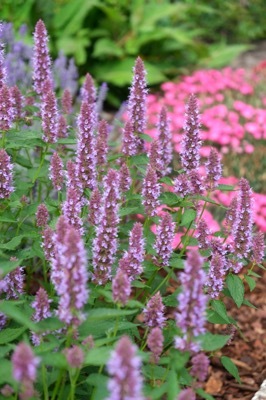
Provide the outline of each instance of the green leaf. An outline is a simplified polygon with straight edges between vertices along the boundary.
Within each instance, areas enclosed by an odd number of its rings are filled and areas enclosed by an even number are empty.
[[[223,356],[221,358],[221,362],[222,364],[229,373],[240,383],[242,383],[241,382],[237,366],[235,365],[229,357]]]
[[[256,281],[254,279],[247,275],[244,275],[245,279],[249,286],[251,292],[252,291],[255,289],[256,285]]]
[[[121,317],[135,314],[139,312],[137,309],[128,310],[124,310],[107,308],[98,308],[96,309],[90,310],[87,318],[86,321],[90,321],[95,323],[95,321],[100,320],[112,319],[117,317]]]
[[[12,302],[10,301],[1,301],[0,304],[0,311],[6,315],[8,317],[16,321],[27,328],[35,332],[36,331],[38,330],[36,324],[29,319],[25,314],[25,311],[22,310]]]
[[[22,328],[17,328],[11,329],[13,328],[7,328],[1,331],[0,332],[0,345],[2,345],[13,341],[23,334],[27,328],[28,327],[20,327]]]
[[[226,279],[227,286],[230,293],[238,308],[240,307],[243,302],[244,298],[244,286],[242,281],[237,275],[229,274]]]
[[[179,388],[177,377],[177,374],[175,370],[170,370],[167,376],[167,381],[168,385],[167,392],[167,399],[170,400],[176,400]]]
[[[223,302],[219,300],[213,300],[212,302],[212,306],[213,308],[217,313],[219,315],[228,323],[230,323],[230,320],[228,315],[227,312],[226,308]]]
[[[191,222],[195,220],[196,216],[197,215],[195,210],[191,209],[186,209],[183,214],[182,216],[182,220],[181,221],[180,226],[186,226],[190,224]]]
[[[53,367],[66,369],[68,368],[68,364],[64,355],[60,353],[53,352],[51,357],[51,353],[50,352],[48,353],[42,353],[42,357],[41,357],[43,365],[53,366]]]
[[[113,56],[118,58],[123,56],[124,54],[122,48],[118,46],[116,42],[108,38],[101,38],[96,41],[92,55],[97,58],[98,56],[99,58],[104,57]]]
[[[1,368],[0,381],[0,385],[7,383],[13,384],[14,382],[12,378],[12,365],[11,361],[4,359],[2,359],[1,362]]]
[[[88,352],[84,361],[84,365],[89,365],[98,366],[105,365],[108,360],[110,356],[111,347],[104,347],[102,348],[93,348]]]
[[[238,55],[249,49],[249,46],[244,44],[231,44],[233,45],[225,44],[215,44],[209,46],[209,51],[210,56],[201,60],[200,63],[201,66],[208,66],[208,68],[220,68],[226,66],[232,62]]]
[[[179,204],[181,199],[175,193],[171,192],[165,192],[160,195],[159,199],[162,205],[163,204],[170,206],[178,205]]]
[[[127,216],[125,215],[135,214],[139,213],[139,208],[137,207],[122,207],[121,209],[120,207],[119,213],[120,217]]]
[[[196,389],[196,392],[199,396],[200,394],[200,397],[205,399],[208,400],[215,400],[214,397],[204,391],[203,389],[199,388],[200,389]]]
[[[150,136],[146,134],[139,134],[137,135],[145,141],[148,142],[153,142],[154,139]]]
[[[246,299],[243,300],[243,305],[245,305],[254,309],[257,309],[257,307],[255,306],[250,302]]]
[[[141,154],[143,155],[139,155],[131,156],[130,159],[130,166],[139,165],[147,165],[149,163],[149,159],[147,155]]]
[[[221,317],[218,313],[212,310],[209,310],[207,313],[208,316],[207,317],[208,322],[215,324],[227,324],[230,322],[228,322]]]
[[[60,329],[64,327],[64,323],[59,320],[59,319],[52,317],[48,318],[47,318],[37,323],[36,324],[39,330],[42,331],[52,331]]]
[[[226,191],[234,191],[235,189],[235,187],[233,185],[219,184],[217,188],[217,190]]]
[[[207,333],[205,335],[199,336],[199,341],[200,339],[201,346],[204,351],[215,351],[224,347],[230,338],[232,336],[228,335],[223,335]]]

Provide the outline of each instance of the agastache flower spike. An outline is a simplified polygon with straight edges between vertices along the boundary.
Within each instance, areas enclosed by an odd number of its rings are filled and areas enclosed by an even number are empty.
[[[108,87],[106,83],[104,82],[103,82],[100,87],[98,91],[96,106],[96,111],[99,115],[101,113],[103,108],[103,104],[106,98],[108,90]]]
[[[164,310],[165,308],[162,302],[162,299],[159,291],[148,301],[146,308],[143,310],[144,316],[144,322],[146,326],[151,327],[163,327],[165,323]]]
[[[75,345],[72,347],[64,350],[64,353],[66,357],[68,363],[71,368],[81,368],[84,360],[84,355],[83,351],[79,346]]]
[[[95,104],[96,100],[96,91],[94,83],[92,77],[89,73],[87,73],[85,79],[84,83],[81,89],[81,93],[82,101],[86,102],[90,104]]]
[[[3,85],[0,89],[0,100],[1,98],[0,105],[0,131],[7,131],[11,128],[14,117],[14,112],[11,95],[9,88],[5,85]]]
[[[48,81],[52,82],[51,64],[51,60],[49,55],[47,30],[42,20],[39,20],[35,26],[34,37],[33,63],[33,73],[34,89],[39,95],[43,95],[45,93],[44,88],[44,84]]]
[[[119,223],[118,208],[119,208],[118,201],[120,197],[119,188],[119,176],[117,171],[110,169],[104,181],[103,196],[102,202],[103,204],[99,224],[96,229],[96,237],[93,242],[93,260],[94,274],[93,279],[97,284],[102,285],[106,283],[111,277],[111,269],[114,262],[117,249],[118,221]]]
[[[63,171],[63,164],[62,160],[56,151],[52,156],[51,161],[50,167],[49,169],[50,173],[49,177],[52,181],[53,186],[56,191],[61,191],[63,186],[63,180],[64,176]]]
[[[161,171],[162,176],[164,176],[171,172],[171,167],[170,169],[169,164],[171,164],[173,158],[172,137],[169,126],[169,122],[167,118],[167,112],[165,107],[162,107],[159,118],[158,128],[159,134],[158,140],[160,144],[163,167]]]
[[[72,110],[72,104],[73,100],[72,95],[69,89],[65,89],[63,93],[61,102],[64,115],[65,114],[71,114]]]
[[[172,252],[172,242],[174,238],[175,232],[175,223],[173,223],[171,215],[169,213],[165,213],[162,217],[160,225],[157,227],[156,236],[156,241],[154,247],[158,255],[161,259],[163,265],[167,265],[171,256]]]
[[[130,93],[128,101],[128,109],[129,119],[133,126],[133,130],[137,133],[144,133],[146,126],[146,104],[147,90],[146,73],[142,59],[138,56],[133,70],[134,72],[132,84],[130,89]],[[143,151],[144,147],[144,140],[137,136],[137,143],[138,151]]]
[[[79,198],[78,193],[75,189],[71,188],[70,187],[67,191],[67,195],[66,200],[63,204],[62,208],[63,214],[66,218],[69,224],[75,228],[82,236],[84,232],[83,226],[83,222],[80,216],[81,214],[82,208],[82,204]]]
[[[264,242],[264,237],[263,233],[259,232],[260,233],[255,234],[253,238],[252,245],[252,256],[251,260],[255,263],[258,264],[262,262],[264,255],[264,247],[265,249]]]
[[[142,202],[145,208],[145,212],[150,216],[155,216],[157,212],[156,208],[158,207],[160,203],[158,199],[160,195],[160,185],[158,182],[158,178],[155,170],[149,165],[148,164],[146,175],[143,181],[142,192],[143,201]]]
[[[190,374],[195,377],[198,381],[203,382],[206,380],[208,373],[208,369],[210,362],[208,357],[203,353],[199,353],[192,357],[191,361],[192,363],[192,367],[190,371]]]
[[[0,89],[6,82],[7,77],[6,74],[5,62],[4,55],[4,46],[0,39]],[[0,36],[3,29],[3,25],[1,21],[0,24]]]
[[[42,123],[43,134],[42,138],[45,142],[52,143],[56,143],[58,136],[58,118],[59,118],[57,106],[56,99],[55,95],[52,89],[48,89],[43,96],[42,101],[41,111]]]
[[[194,195],[203,194],[205,189],[202,177],[201,176],[198,171],[194,170],[191,170],[188,174],[188,176],[190,180],[191,194]]]
[[[125,123],[125,125],[123,131],[123,135],[122,152],[125,156],[129,157],[137,154],[137,139],[135,135],[134,134],[133,125],[130,120]]]
[[[181,330],[183,334],[183,338],[177,337],[176,336],[175,343],[176,348],[183,350],[188,350],[196,352],[199,351],[200,346],[196,343],[192,343],[191,339],[196,337],[205,332],[205,313],[207,302],[207,297],[203,292],[203,285],[205,284],[206,278],[205,274],[202,268],[203,260],[197,251],[193,250],[193,251],[188,252],[187,259],[185,263],[185,270],[180,275],[180,280],[183,288],[182,292],[178,295],[179,311],[176,315],[176,321],[177,325]]]
[[[63,138],[67,137],[68,133],[67,132],[67,128],[68,128],[66,119],[63,115],[59,115],[58,124],[58,138]]]
[[[186,389],[185,389],[180,392],[178,396],[177,400],[196,400],[196,395],[194,391],[190,388]]]
[[[199,116],[198,103],[195,95],[191,95],[188,102],[186,106],[185,120],[184,129],[184,134],[181,143],[181,160],[182,168],[187,172],[194,170],[199,168],[200,153],[199,153],[201,145],[200,136],[200,127]]]
[[[37,373],[37,367],[39,363],[39,358],[35,357],[33,352],[30,346],[25,343],[21,342],[16,347],[12,355],[11,359],[13,370],[13,378],[17,381],[21,383],[21,387],[20,398],[23,400],[28,400],[34,396],[34,390],[33,383],[35,382]]]
[[[35,299],[31,305],[31,306],[35,311],[32,317],[33,321],[38,322],[43,320],[52,316],[52,314],[50,310],[50,303],[53,301],[48,298],[48,295],[46,291],[42,288],[40,288],[36,294]],[[41,337],[45,335],[45,333],[44,333],[40,335],[33,332],[32,335],[32,341],[34,345],[39,345],[41,341]]]
[[[130,188],[132,182],[129,169],[125,163],[123,163],[120,169],[119,182],[120,192],[123,193],[127,192]]]
[[[221,160],[217,150],[215,148],[211,148],[209,156],[207,162],[205,163],[206,171],[206,181],[208,189],[213,189],[217,187],[220,179],[222,175],[222,169]]]
[[[232,227],[235,226],[237,217],[238,215],[238,202],[237,197],[234,197],[232,200],[226,213],[225,222],[225,224],[227,232],[230,232]]]
[[[15,190],[14,189],[12,185],[12,179],[13,181],[12,174],[13,166],[10,162],[10,157],[6,152],[4,149],[0,149],[0,199],[7,198],[9,198],[11,193]]]
[[[148,335],[147,340],[147,344],[149,348],[153,354],[152,361],[155,363],[157,363],[162,352],[163,348],[163,343],[164,339],[161,328],[160,327],[156,327],[152,329]]]
[[[91,196],[89,202],[89,210],[88,221],[90,224],[95,226],[99,224],[101,214],[101,210],[100,206],[102,198],[102,196],[98,188],[96,188],[92,191]]]
[[[94,133],[95,123],[95,119],[94,106],[84,101],[83,100],[81,107],[80,113],[78,117],[78,128],[79,132],[78,136],[77,153],[77,168],[76,173],[80,183],[82,189],[88,188],[93,190],[96,186],[96,164],[97,160],[96,155],[96,143]]]
[[[101,171],[106,164],[107,160],[108,148],[107,140],[108,136],[108,126],[106,121],[103,120],[99,122],[98,128],[98,132],[96,146],[97,168]]]
[[[39,227],[44,227],[47,225],[49,217],[49,213],[45,204],[40,204],[37,209],[36,216],[36,225]]]
[[[69,189],[71,188],[77,190],[81,196],[81,188],[80,190],[81,184],[78,176],[77,169],[77,164],[70,160],[67,161],[67,165],[66,178],[67,178],[66,183],[67,188]]]
[[[162,156],[162,152],[161,147],[159,141],[153,141],[151,144],[151,145],[149,153],[149,158],[150,166],[156,171],[159,176],[162,176],[161,171],[163,171],[164,167],[163,159]]]
[[[198,224],[197,227],[197,232],[195,236],[198,240],[198,245],[199,249],[204,250],[208,250],[210,246],[210,241],[208,237],[211,233],[205,220],[203,219],[201,219]]]
[[[225,257],[217,252],[215,252],[212,256],[210,263],[210,268],[207,276],[207,280],[206,285],[208,288],[208,292],[212,298],[217,298],[222,290],[223,288],[224,282],[224,277],[226,273],[227,267],[227,263]]]
[[[17,86],[14,86],[10,88],[10,94],[13,106],[13,116],[14,120],[18,120],[22,118],[22,109],[23,97],[20,91]]]
[[[43,230],[42,235],[42,242],[41,247],[42,247],[44,251],[45,259],[51,263],[54,258],[54,254],[55,256],[54,249],[54,240],[53,242],[54,231],[48,226]]]
[[[118,341],[115,350],[112,351],[111,356],[107,364],[107,370],[111,377],[108,383],[109,395],[106,400],[144,400],[144,396],[142,394],[142,379],[140,371],[141,365],[141,358],[136,354],[137,348],[126,335]]]
[[[232,232],[234,240],[234,245],[237,256],[241,258],[247,257],[251,247],[252,243],[253,208],[252,191],[247,180],[243,178],[239,182],[240,191],[239,192],[238,201],[239,207],[237,217],[235,224],[232,229]]]
[[[112,291],[114,302],[119,303],[124,306],[127,304],[130,295],[131,289],[130,280],[126,272],[119,268],[112,282]]]
[[[61,215],[57,222],[55,234],[52,236],[53,246],[53,256],[51,259],[51,281],[56,289],[57,293],[62,280],[62,272],[64,264],[62,262],[60,257],[60,253],[64,247],[65,237],[66,233],[70,226],[65,216]]]
[[[178,196],[183,198],[188,195],[192,192],[192,188],[189,180],[187,174],[181,174],[175,179],[174,184],[174,191]]]
[[[88,293],[87,284],[88,278],[86,254],[83,242],[79,233],[75,228],[68,226],[65,233],[63,245],[59,245],[57,256],[62,267],[61,281],[57,287],[57,291],[60,298],[59,301],[58,315],[60,320],[64,322],[68,325],[78,326],[81,322],[83,318],[82,310],[88,299]]]
[[[18,299],[21,294],[23,294],[24,280],[24,268],[22,267],[17,267],[17,268],[10,272],[4,277],[2,282],[1,283],[3,287],[2,291],[6,294],[6,299]]]
[[[130,280],[134,280],[136,276],[141,274],[143,270],[142,264],[144,260],[145,250],[145,244],[143,236],[143,228],[141,223],[136,222],[133,227],[130,233],[129,242],[129,247],[127,252],[125,252],[120,265],[122,269],[126,272]]]

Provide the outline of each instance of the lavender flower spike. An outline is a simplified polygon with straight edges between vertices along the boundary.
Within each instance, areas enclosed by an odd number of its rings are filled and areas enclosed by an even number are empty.
[[[146,72],[142,58],[138,57],[135,64],[133,71],[134,71],[133,81],[130,89],[130,93],[128,101],[128,109],[129,119],[133,126],[133,130],[137,133],[144,133],[146,126],[146,103],[147,91]],[[138,136],[138,151],[143,151],[144,147],[144,141]]]
[[[158,182],[158,178],[156,173],[154,169],[149,165],[148,164],[146,175],[143,181],[142,191],[142,195],[143,199],[142,203],[148,216],[155,216],[157,212],[157,210],[156,210],[160,203],[158,199],[160,195],[160,185]]]
[[[102,285],[106,283],[111,277],[111,269],[114,262],[117,248],[118,222],[119,222],[118,211],[119,206],[118,201],[120,197],[119,188],[119,175],[117,171],[110,169],[104,181],[103,196],[102,202],[103,204],[101,211],[100,222],[96,229],[96,236],[93,242],[93,262],[94,272],[93,279],[97,284]]]
[[[53,301],[48,298],[48,295],[46,291],[42,288],[40,288],[36,294],[35,299],[31,306],[35,311],[32,317],[33,321],[38,322],[43,320],[44,319],[51,317],[52,314],[50,310],[50,303]],[[32,341],[34,345],[39,345],[41,341],[41,337],[45,335],[45,332],[41,335],[34,333],[32,333]]]
[[[14,351],[11,359],[13,368],[13,376],[15,380],[21,383],[21,389],[20,398],[24,400],[28,400],[34,396],[34,390],[33,383],[35,382],[37,373],[37,367],[39,363],[39,358],[35,357],[33,352],[31,348],[25,343],[21,342],[16,347]]]
[[[101,212],[99,205],[101,202],[102,196],[98,188],[96,188],[92,191],[91,196],[89,202],[89,210],[88,208],[89,213],[88,217],[88,221],[90,224],[95,226],[99,224],[100,218],[100,210]]]
[[[222,167],[220,158],[218,152],[215,148],[211,148],[209,156],[207,162],[205,163],[206,171],[206,180],[208,189],[213,189],[217,187],[220,179],[222,175]]]
[[[200,382],[204,382],[206,380],[208,373],[208,369],[210,362],[208,357],[203,353],[199,353],[192,357],[191,361],[192,363],[192,367],[190,372],[192,376],[193,376],[199,380]]]
[[[167,265],[169,261],[172,251],[172,242],[174,238],[175,230],[175,223],[173,223],[171,215],[169,213],[165,213],[162,218],[160,224],[157,228],[156,235],[156,241],[154,247],[158,255],[161,259],[163,265]]]
[[[157,128],[159,132],[159,135],[158,140],[160,144],[163,168],[161,171],[162,175],[164,176],[171,172],[171,167],[170,169],[169,164],[171,164],[173,158],[173,154],[172,137],[169,126],[169,122],[167,118],[167,112],[165,107],[162,107],[159,118],[159,122]]]
[[[35,26],[34,37],[33,65],[33,72],[34,90],[41,96],[44,92],[44,86],[46,81],[50,81],[52,84],[51,60],[49,55],[47,30],[42,20],[39,20]]]
[[[41,111],[42,123],[43,134],[42,138],[45,142],[52,143],[56,143],[58,136],[58,124],[59,116],[58,112],[56,99],[55,94],[51,88],[48,88],[44,95],[43,95]]]
[[[112,351],[111,356],[107,364],[107,370],[111,377],[108,383],[109,395],[106,400],[144,400],[144,396],[142,394],[142,382],[143,380],[140,373],[141,361],[140,357],[136,355],[137,347],[133,344],[127,336],[123,336],[118,342],[114,351]]]
[[[96,148],[97,166],[99,171],[102,171],[107,162],[108,146],[107,142],[108,136],[108,126],[106,121],[102,119],[99,123],[98,128],[98,134],[97,139]]]
[[[253,243],[252,249],[253,251],[252,258],[251,258],[254,263],[258,264],[262,262],[264,255],[264,248],[265,250],[264,241],[264,236],[262,232],[258,232],[260,233],[255,234],[253,238]]]
[[[7,77],[6,74],[5,62],[4,55],[4,47],[3,42],[2,44],[0,40],[0,89],[6,82]],[[1,34],[3,29],[3,25],[1,21],[0,24],[0,37],[2,36]]]
[[[159,291],[148,301],[146,308],[143,310],[144,316],[144,322],[146,326],[151,327],[163,327],[165,323],[164,310],[165,308],[162,302],[162,299]]]
[[[36,225],[39,227],[44,227],[47,225],[49,218],[49,213],[45,204],[40,204],[37,209],[36,216]]]
[[[82,204],[79,197],[78,192],[73,188],[69,188],[67,191],[67,195],[66,200],[63,204],[62,208],[63,214],[70,225],[72,225],[82,236],[84,232],[83,226],[83,222],[81,218]]]
[[[13,181],[12,174],[13,166],[10,162],[10,157],[6,152],[4,149],[0,149],[0,199],[7,198],[9,198],[11,193],[15,190],[14,189],[12,185],[12,179]]]
[[[132,182],[129,169],[128,168],[126,164],[127,163],[123,163],[120,169],[119,184],[121,193],[127,192],[130,188]]]
[[[209,272],[207,278],[206,286],[208,287],[208,292],[212,298],[217,298],[219,295],[223,288],[223,283],[224,277],[226,273],[227,267],[227,263],[225,257],[217,252],[215,252],[212,256],[212,258],[210,262],[210,267]]]
[[[131,289],[130,281],[126,273],[122,269],[118,269],[118,270],[113,280],[112,284],[112,288],[113,298],[116,303],[119,303],[124,306],[127,304],[130,295]]]
[[[3,85],[0,89],[0,100],[1,98],[0,105],[0,131],[7,131],[11,128],[13,120],[14,120],[14,109],[13,107],[11,93],[9,89],[6,85]]]
[[[195,95],[191,95],[188,102],[186,106],[185,120],[184,129],[184,133],[183,138],[181,142],[181,161],[182,167],[186,173],[199,168],[200,153],[199,153],[201,145],[200,134],[200,127],[199,116],[198,103]]]
[[[133,124],[129,121],[127,121],[124,127],[123,131],[123,135],[122,152],[126,157],[132,156],[137,154],[137,138],[134,133],[133,126]]]
[[[237,217],[234,225],[232,229],[232,235],[233,233],[235,251],[238,257],[242,258],[247,257],[252,245],[252,236],[253,214],[253,206],[252,191],[250,187],[249,183],[246,179],[242,178],[239,182],[240,191],[239,192],[238,201],[239,207]]]
[[[176,315],[176,321],[177,325],[181,330],[183,334],[183,338],[177,337],[176,336],[175,343],[176,348],[183,350],[188,350],[196,352],[199,351],[199,345],[190,341],[192,339],[205,332],[205,313],[207,302],[207,297],[203,292],[203,286],[205,283],[206,277],[202,268],[203,260],[196,250],[188,252],[188,253],[184,272],[180,274],[180,279],[183,289],[183,291],[178,295],[179,311]]]
[[[163,348],[163,343],[164,339],[162,331],[160,327],[154,327],[150,332],[147,338],[147,344],[152,353],[152,362],[157,363],[162,352]]]
[[[62,160],[56,151],[52,156],[51,161],[51,163],[49,169],[50,173],[49,177],[52,181],[53,186],[56,191],[61,191],[63,186],[63,164]]]
[[[177,400],[196,400],[196,395],[194,391],[190,388],[186,389],[185,389],[180,392],[178,396]]]

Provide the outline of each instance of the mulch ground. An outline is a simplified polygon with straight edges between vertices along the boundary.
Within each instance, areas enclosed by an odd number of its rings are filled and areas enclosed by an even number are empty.
[[[204,389],[216,399],[231,400],[239,399],[246,400],[250,400],[259,389],[260,385],[266,378],[266,299],[265,290],[266,292],[266,271],[258,268],[254,270],[263,277],[258,279],[256,288],[251,293],[247,287],[245,297],[258,309],[242,306],[239,310],[228,298],[227,308],[231,316],[237,320],[242,334],[236,332],[231,343],[226,346],[219,355],[224,355],[230,357],[234,362],[237,365],[242,384],[237,383],[235,379],[226,371],[220,363],[218,357],[213,357],[210,368],[210,374]],[[223,330],[223,325],[214,325],[213,333],[227,333],[225,325]]]

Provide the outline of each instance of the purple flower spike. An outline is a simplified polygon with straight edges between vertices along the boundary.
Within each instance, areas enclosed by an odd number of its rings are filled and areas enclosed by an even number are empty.
[[[4,46],[0,39],[0,89],[6,82],[7,78],[5,65],[4,50]],[[2,36],[1,34],[3,30],[3,25],[1,21],[0,24],[0,37]]]
[[[65,114],[71,114],[72,110],[72,106],[73,100],[72,95],[70,91],[71,90],[65,89],[62,96],[62,102],[61,100],[63,112]]]
[[[128,109],[129,119],[133,126],[133,130],[138,133],[144,133],[146,126],[146,102],[147,92],[146,71],[142,59],[138,56],[133,70],[134,74],[132,84],[130,89],[130,93],[128,101]],[[137,142],[138,151],[140,152],[144,150],[144,141],[139,136]]]
[[[88,299],[88,293],[87,284],[88,278],[86,254],[83,242],[79,233],[75,228],[68,226],[64,235],[64,240],[63,245],[59,243],[56,256],[61,266],[61,280],[57,287],[57,292],[60,298],[58,312],[59,319],[67,324],[76,327],[80,324],[83,318],[82,310]]]
[[[208,369],[210,362],[208,357],[203,353],[198,353],[200,354],[196,354],[191,360],[192,364],[191,372],[190,370],[191,375],[195,377],[198,381],[203,382],[206,380],[208,373]]]
[[[188,178],[187,174],[181,174],[175,179],[174,184],[174,191],[178,196],[183,198],[190,194],[192,191],[191,183],[190,182]]]
[[[130,295],[131,289],[130,281],[127,275],[122,269],[118,269],[118,270],[113,280],[112,285],[112,290],[114,302],[119,303],[124,306],[127,304]]]
[[[123,130],[123,137],[122,152],[126,157],[133,156],[137,154],[137,138],[134,132],[133,123],[132,125],[131,121],[127,121]]]
[[[55,95],[52,89],[48,89],[45,93],[42,100],[41,114],[42,120],[42,124],[43,134],[42,138],[45,142],[50,143],[56,143],[58,136],[58,118],[59,118],[57,106],[56,99]]]
[[[18,120],[22,118],[22,113],[23,97],[18,87],[16,86],[14,86],[10,88],[10,91],[11,99],[13,106],[13,114],[14,120]]]
[[[37,209],[36,216],[36,225],[39,227],[44,227],[47,225],[49,218],[49,213],[45,204],[40,204]]]
[[[142,203],[148,216],[155,216],[157,213],[157,208],[160,204],[160,203],[158,199],[160,195],[160,185],[158,182],[158,178],[155,170],[149,165],[147,169],[146,175],[143,182],[142,193],[143,200]]]
[[[96,143],[94,134],[95,122],[95,117],[94,106],[84,101],[83,101],[78,119],[78,131],[79,129],[77,148],[77,168],[76,173],[81,185],[82,189],[88,188],[93,190],[96,186]]]
[[[223,283],[224,278],[227,268],[227,264],[226,260],[224,256],[218,253],[214,253],[210,262],[210,267],[209,272],[207,278],[206,286],[208,287],[208,292],[212,298],[217,298],[222,290],[223,289],[224,281]]]
[[[159,119],[158,127],[157,128],[159,132],[159,137],[158,139],[160,144],[162,157],[163,168],[161,171],[162,176],[164,176],[171,172],[171,167],[170,169],[169,164],[171,164],[173,157],[172,137],[169,126],[169,122],[167,118],[167,112],[165,107],[162,107],[160,114]]]
[[[141,365],[141,358],[136,354],[137,348],[130,340],[127,336],[123,336],[118,342],[114,351],[112,351],[111,356],[107,364],[107,370],[111,377],[108,383],[109,395],[106,400],[144,400],[142,393],[142,379],[140,371]]]
[[[182,168],[187,172],[194,170],[199,168],[200,153],[199,153],[201,145],[200,136],[200,129],[199,114],[198,103],[197,99],[195,95],[191,95],[188,102],[186,106],[185,120],[184,129],[184,133],[183,138],[181,142],[181,160]]]
[[[47,30],[42,20],[39,20],[35,26],[34,37],[33,63],[33,75],[34,89],[37,93],[37,94],[41,95],[45,93],[44,89],[44,85],[46,81],[52,82],[51,64],[51,60],[49,55]]]
[[[54,232],[49,226],[47,226],[42,233],[42,245],[41,245],[44,251],[45,257],[46,260],[50,262],[54,259],[54,254],[55,256],[54,249],[54,244],[53,240]]]
[[[158,363],[161,354],[163,350],[163,343],[164,339],[162,331],[160,327],[156,327],[152,329],[147,338],[147,344],[149,348],[153,354],[152,361],[154,363]]]
[[[90,224],[95,226],[99,224],[101,212],[101,208],[100,207],[102,196],[98,188],[96,188],[92,191],[89,203],[89,210],[88,221]]]
[[[98,91],[96,106],[96,110],[99,115],[102,112],[103,108],[103,104],[106,98],[108,90],[108,86],[107,83],[103,82],[100,87]]]
[[[190,180],[191,194],[194,195],[201,195],[203,194],[205,189],[202,177],[201,176],[196,170],[191,170],[188,175]]]
[[[258,264],[262,262],[264,255],[264,251],[265,247],[264,242],[264,237],[263,233],[259,232],[260,233],[255,234],[253,238],[252,247],[253,252],[251,260],[255,263]]]
[[[67,129],[68,128],[66,119],[63,115],[59,115],[58,124],[58,138],[66,138],[68,136]]]
[[[26,343],[20,342],[16,347],[13,353],[11,358],[13,370],[13,378],[17,381],[21,383],[21,389],[20,398],[23,400],[27,400],[33,397],[35,393],[34,394],[34,390],[33,383],[35,382],[37,374],[37,367],[39,363],[39,358],[35,357],[33,352],[31,348]]]
[[[198,252],[194,250],[189,252],[185,264],[185,270],[180,275],[180,280],[183,288],[182,292],[178,295],[179,311],[176,315],[176,321],[177,325],[181,330],[183,334],[183,338],[177,337],[176,336],[175,343],[176,348],[187,351],[188,350],[196,352],[199,351],[199,345],[190,341],[192,339],[205,332],[205,312],[208,298],[203,292],[203,285],[205,284],[206,278],[205,274],[202,268],[203,261]]]
[[[24,280],[24,267],[17,267],[17,268],[7,274],[3,279],[1,283],[0,292],[3,291],[6,295],[6,299],[18,299],[21,294],[23,294]]]
[[[237,217],[234,225],[232,229],[232,232],[234,240],[234,245],[235,251],[237,256],[241,258],[248,257],[248,254],[252,245],[252,236],[253,214],[253,206],[252,191],[250,187],[249,183],[246,179],[242,178],[239,182],[240,191],[239,192],[238,201],[239,207]]]
[[[52,156],[51,161],[50,167],[49,169],[50,173],[49,177],[52,181],[53,187],[56,191],[61,191],[63,186],[63,180],[64,176],[63,171],[63,164],[62,160],[56,151]]]
[[[208,250],[210,247],[210,241],[208,237],[211,233],[205,220],[203,219],[201,219],[198,224],[197,228],[197,232],[195,236],[198,240],[198,245],[199,249],[204,250]]]
[[[196,395],[194,391],[190,388],[186,389],[185,389],[180,392],[178,396],[177,400],[196,400]]]
[[[96,147],[97,166],[100,171],[103,170],[104,166],[105,166],[107,161],[108,147],[107,141],[108,137],[108,126],[106,121],[102,120],[100,122],[98,126],[98,133]]]
[[[148,301],[146,308],[143,310],[144,316],[144,322],[146,326],[151,327],[163,327],[165,323],[164,310],[165,308],[162,302],[162,299],[159,291]]]
[[[60,257],[60,253],[63,246],[64,247],[65,236],[67,231],[70,227],[69,223],[67,221],[66,217],[62,215],[58,219],[56,227],[56,231],[51,238],[49,234],[49,240],[52,239],[52,243],[51,252],[53,255],[51,259],[52,268],[51,269],[51,281],[56,289],[57,293],[62,280],[61,274],[62,275],[63,264]]]
[[[53,301],[48,298],[48,295],[46,291],[42,288],[40,288],[37,293],[35,297],[35,299],[31,306],[35,311],[32,317],[33,321],[38,322],[43,320],[52,316],[52,314],[50,310],[50,303]],[[45,332],[41,335],[35,334],[37,333],[32,333],[32,341],[35,346],[40,344],[41,340],[41,337],[45,335]]]
[[[110,169],[104,181],[103,196],[102,202],[103,206],[102,206],[99,224],[96,229],[96,236],[93,242],[93,261],[94,273],[93,280],[99,285],[104,285],[111,277],[111,269],[114,262],[117,249],[118,224],[119,220],[118,211],[119,206],[118,201],[120,197],[119,188],[119,176],[117,171]]]
[[[72,348],[66,349],[64,351],[66,358],[68,363],[71,368],[81,368],[84,360],[84,355],[83,351],[79,346],[75,345]]]
[[[12,102],[11,93],[9,89],[6,85],[3,85],[0,89],[0,100],[1,98],[0,105],[0,131],[7,131],[11,128],[13,120],[14,120],[14,111]]]
[[[84,83],[81,89],[81,93],[82,101],[83,101],[90,104],[95,104],[96,100],[96,91],[93,79],[89,73],[87,73],[85,79]]]
[[[231,202],[227,211],[225,219],[225,224],[227,232],[230,232],[233,226],[235,226],[238,214],[238,201],[237,197],[234,197]]]
[[[215,148],[211,148],[210,154],[206,163],[205,164],[207,177],[206,175],[207,188],[212,190],[218,186],[218,183],[222,175],[222,169],[221,160],[218,152]]]
[[[156,241],[154,247],[158,255],[161,259],[162,260],[162,264],[166,266],[168,263],[172,253],[172,242],[174,238],[175,232],[175,223],[173,223],[171,215],[169,213],[165,213],[162,218],[160,224],[157,228],[156,235]]]
[[[77,164],[70,160],[68,160],[67,163],[67,169],[66,176],[67,178],[66,185],[69,190],[71,188],[77,190],[81,196],[81,191],[80,187],[82,186],[77,172]]]
[[[83,226],[83,222],[80,216],[81,214],[82,208],[82,204],[79,198],[78,193],[75,189],[71,188],[70,187],[67,191],[67,195],[66,200],[63,205],[62,208],[63,214],[70,225],[72,226],[83,235],[84,231]]]
[[[0,149],[0,199],[7,198],[9,198],[11,193],[15,190],[14,189],[12,185],[12,179],[13,181],[12,174],[13,166],[10,162],[10,157],[6,152],[4,149]]]
[[[119,184],[121,194],[127,192],[130,188],[132,182],[129,169],[125,163],[123,163],[120,169]]]
[[[162,150],[159,141],[153,141],[151,144],[149,155],[149,159],[150,165],[157,173],[160,176],[162,176],[162,172],[164,169],[164,164],[162,154]]]

